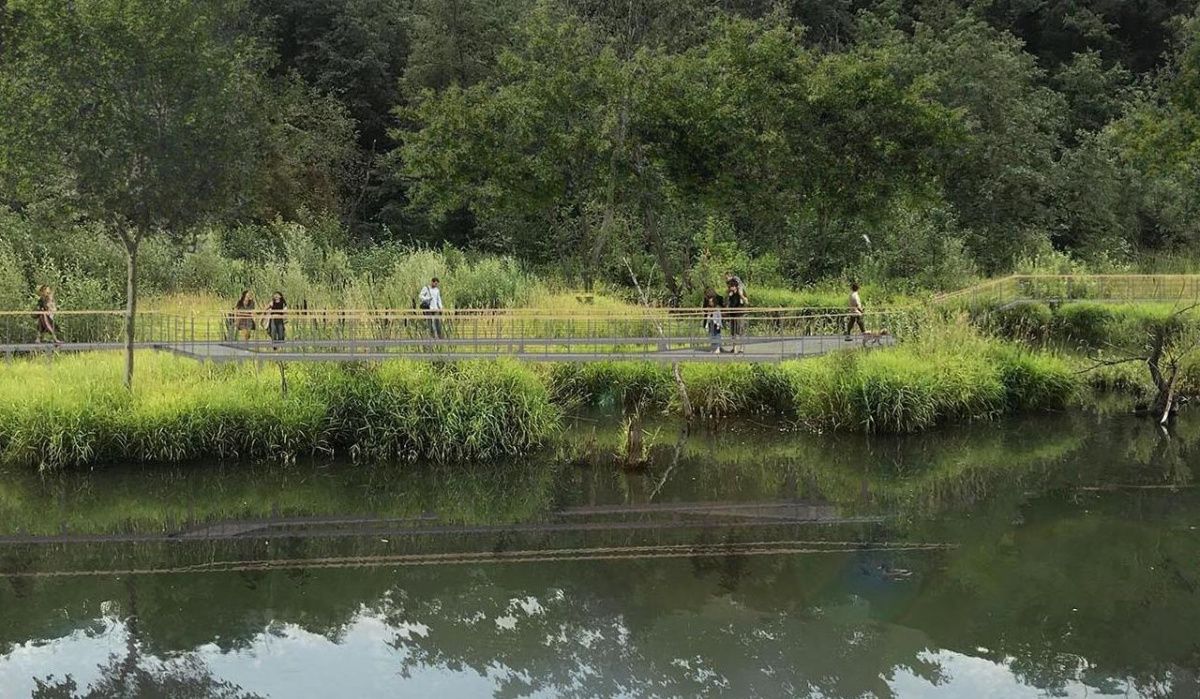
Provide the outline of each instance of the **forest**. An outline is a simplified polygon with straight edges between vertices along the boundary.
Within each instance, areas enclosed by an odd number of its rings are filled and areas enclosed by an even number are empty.
[[[758,286],[802,288],[851,279],[908,289],[943,289],[1011,271],[1187,270],[1200,232],[1195,212],[1200,201],[1200,27],[1194,3],[1175,0],[831,0],[827,2],[728,0],[5,0],[0,9],[0,307],[29,308],[36,285],[54,284],[68,308],[117,307],[130,291],[230,293],[285,276],[281,264],[334,288],[348,279],[382,275],[413,251],[429,250],[556,280],[564,287],[627,286],[634,269],[663,301],[693,298],[716,268],[731,267]]]

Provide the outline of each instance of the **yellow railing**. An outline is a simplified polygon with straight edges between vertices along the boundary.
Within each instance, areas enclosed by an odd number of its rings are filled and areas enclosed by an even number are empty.
[[[703,320],[710,311],[700,308],[630,307],[611,309],[582,306],[571,311],[524,308],[500,309],[447,309],[437,316],[444,332],[462,342],[572,339],[601,341],[626,338],[699,338],[705,334]],[[1010,275],[935,297],[934,306],[993,307],[1029,300],[1066,301],[1090,299],[1112,302],[1179,302],[1200,300],[1200,275]],[[434,331],[429,313],[419,309],[334,309],[298,309],[286,311],[286,331],[288,340],[323,342],[378,340],[404,341],[428,338]],[[253,320],[252,339],[266,340],[265,323],[272,315],[263,308],[248,313],[231,310],[182,313],[151,310],[138,312],[135,341],[142,344],[233,341],[246,338],[240,331],[238,320]],[[838,334],[844,331],[847,313],[814,308],[746,308],[735,317],[751,335],[789,337]],[[118,343],[124,338],[124,312],[120,310],[62,310],[54,314],[64,340],[73,343]],[[37,341],[37,315],[36,311],[0,311],[0,346],[25,344]],[[918,306],[868,310],[867,325],[872,329],[888,328],[892,334],[904,334],[919,322]],[[723,311],[727,323],[732,316],[728,309]]]
[[[1015,275],[987,281],[977,285],[935,297],[935,303],[944,304],[964,303],[971,304],[1000,304],[1031,300],[1063,302],[1089,300],[1123,303],[1142,302],[1175,302],[1200,300],[1200,275],[1040,275]]]
[[[264,310],[187,313],[139,312],[135,326],[135,341],[145,344],[266,341],[268,320],[283,319],[286,340],[336,345],[348,342],[386,341],[392,342],[425,341],[436,334],[459,343],[502,343],[545,340],[566,340],[604,344],[624,340],[646,343],[663,337],[674,340],[703,339],[707,331],[704,322],[712,310],[698,309],[635,308],[574,314],[536,309],[450,309],[437,313],[415,309],[324,309],[290,310],[278,315]],[[791,338],[842,333],[849,314],[790,308],[748,308],[737,311],[722,309],[722,324],[727,334],[736,322],[738,329],[759,337]],[[123,340],[124,314],[118,311],[65,311],[55,314],[61,338],[70,343],[115,343]],[[0,312],[0,345],[18,345],[37,341],[37,314],[29,311]],[[904,310],[873,310],[867,314],[867,325],[899,329]]]

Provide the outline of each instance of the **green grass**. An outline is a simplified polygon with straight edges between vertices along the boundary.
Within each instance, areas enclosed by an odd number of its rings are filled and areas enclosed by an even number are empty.
[[[1064,408],[1069,403],[1082,382],[1068,361],[1049,353],[1024,350],[1020,346],[980,336],[964,325],[955,323],[926,332],[919,338],[891,349],[863,352],[846,352],[771,366],[727,365],[691,365],[681,368],[692,405],[705,416],[728,416],[773,413],[817,429],[891,433],[915,432],[948,422],[986,419],[1010,412]],[[666,367],[639,363],[559,365],[547,370],[555,398],[575,404],[620,405],[622,396],[635,395],[634,404],[667,410],[677,407],[672,377]]]
[[[1082,352],[1137,349],[1144,345],[1152,328],[1169,320],[1184,305],[1168,302],[1149,302],[1121,303],[1097,301],[1075,301],[1064,303],[1030,302],[1002,309],[984,306],[973,309],[970,313],[983,330],[1000,338]],[[1184,322],[1200,327],[1200,313],[1190,311],[1184,314]]]
[[[288,365],[289,392],[282,394],[278,366],[208,366],[158,353],[141,353],[133,393],[121,386],[121,358],[115,354],[59,357],[52,362],[19,360],[0,368],[0,463],[48,469],[118,462],[179,462],[199,459],[288,461],[311,455],[343,454],[362,461],[485,460],[531,453],[560,428],[562,411],[587,406],[607,406],[616,410],[678,412],[678,398],[669,366],[645,362],[593,363],[529,366],[510,361],[443,363],[398,361],[367,365]],[[907,434],[948,422],[982,420],[1006,413],[1063,408],[1085,381],[1072,364],[1056,355],[981,336],[964,323],[952,322],[930,326],[917,337],[894,348],[863,352],[853,351],[775,365],[723,364],[682,366],[681,371],[692,405],[706,418],[773,414],[814,429]],[[1187,377],[1200,377],[1198,367],[1189,367]]]
[[[0,369],[0,463],[52,468],[124,461],[173,462],[204,458],[289,460],[312,454],[344,453],[361,458],[473,460],[524,453],[543,443],[559,426],[559,416],[543,383],[528,369],[510,362],[470,363],[449,366],[399,361],[377,366],[289,366],[289,395],[283,396],[277,367],[205,366],[183,359],[148,353],[139,355],[136,388],[131,394],[121,386],[121,358],[112,354],[57,358],[52,364],[22,360]]]

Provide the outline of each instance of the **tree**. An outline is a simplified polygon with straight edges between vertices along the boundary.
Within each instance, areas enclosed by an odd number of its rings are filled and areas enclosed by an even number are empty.
[[[1049,206],[1054,163],[1061,149],[1067,109],[1063,97],[1043,84],[1044,72],[1015,37],[994,29],[972,14],[942,7],[940,12],[929,12],[914,27],[912,36],[893,30],[881,43],[891,45],[915,80],[926,82],[933,98],[959,115],[967,133],[948,156],[943,188],[962,225],[974,234],[967,242],[975,259],[989,273],[1007,269],[1022,250],[1044,241],[1051,215]]]
[[[1059,65],[1070,62],[1074,54],[1086,51],[1101,51],[1107,60],[1119,63],[1133,72],[1146,72],[1154,68],[1170,41],[1170,19],[1191,9],[1189,0],[1140,0],[1136,3],[1125,0],[995,0],[985,3],[976,3],[972,0],[958,0],[961,5],[975,4],[982,7],[982,14],[996,27],[1013,33],[1025,43],[1030,54],[1036,56],[1043,67],[1053,70]]]
[[[532,0],[509,0],[502,2],[487,0],[414,0],[408,24],[412,45],[404,71],[404,81],[415,92],[423,88],[442,89],[454,84],[466,87],[476,83],[491,74],[499,54],[513,35],[512,28],[518,17],[532,6]]]
[[[123,245],[126,256],[126,385],[132,386],[138,286],[138,252],[146,236],[177,233],[200,221],[229,214],[237,204],[241,185],[254,170],[261,129],[259,75],[266,64],[263,50],[235,29],[241,8],[234,2],[193,3],[186,0],[11,0],[4,21],[10,28],[3,51],[1,83],[0,167],[16,171],[23,197],[55,196],[85,219],[99,223]]]
[[[520,251],[528,258],[542,260],[558,258],[575,242],[587,246],[593,213],[601,203],[612,203],[614,145],[619,141],[617,112],[621,63],[589,27],[543,2],[522,24],[517,47],[504,53],[496,75],[484,82],[465,88],[456,84],[439,93],[424,91],[413,108],[400,111],[412,129],[395,135],[404,142],[394,162],[398,175],[410,183],[414,204],[439,221],[461,210],[469,210],[479,223],[478,245]],[[564,228],[585,230],[582,242],[562,238]]]
[[[268,129],[262,146],[261,171],[253,183],[257,198],[253,208],[258,219],[269,220],[279,216],[292,221],[303,211],[341,213],[344,219],[350,219],[358,193],[350,190],[350,184],[361,180],[363,164],[357,149],[355,124],[344,106],[332,95],[320,93],[306,84],[296,73],[272,85],[268,93],[270,112],[265,115]]]
[[[1105,66],[1099,52],[1084,52],[1076,55],[1053,76],[1051,82],[1057,91],[1066,98],[1068,110],[1067,138],[1074,141],[1081,137],[1080,132],[1096,132],[1120,115],[1125,105],[1132,79],[1131,73],[1118,64]]]
[[[929,189],[954,127],[951,113],[923,95],[918,85],[897,78],[891,57],[884,49],[823,56],[804,47],[797,30],[773,20],[718,20],[709,29],[709,41],[681,52],[641,47],[625,58],[619,43],[545,2],[523,23],[521,40],[501,57],[496,75],[474,86],[425,93],[415,108],[402,112],[412,125],[397,161],[399,174],[411,183],[415,203],[439,218],[466,208],[496,240],[542,259],[562,259],[564,250],[575,251],[586,276],[594,272],[617,244],[647,252],[661,270],[672,297],[683,292],[682,274],[694,235],[683,233],[711,212],[737,221],[747,238],[769,251],[794,234],[790,220],[811,213],[822,233],[833,239],[840,220],[877,215],[893,197]],[[841,242],[804,241],[815,260]]]
[[[1200,236],[1197,215],[1200,210],[1200,105],[1200,14],[1181,24],[1178,43],[1160,74],[1132,100],[1122,117],[1106,126],[1106,132],[1125,165],[1137,173],[1136,185],[1140,199],[1138,241],[1143,247],[1163,249],[1193,245]]]
[[[262,0],[251,5],[254,12],[268,22],[270,42],[280,58],[276,69],[282,76],[295,71],[319,93],[334,95],[344,104],[357,125],[360,145],[366,150],[376,147],[384,150],[390,120],[389,111],[400,99],[401,78],[409,48],[404,18],[410,0]]]

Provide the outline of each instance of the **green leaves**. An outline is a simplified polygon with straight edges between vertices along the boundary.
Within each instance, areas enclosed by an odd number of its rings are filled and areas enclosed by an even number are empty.
[[[2,164],[43,189],[60,177],[70,183],[69,198],[93,220],[144,231],[160,228],[179,229],[211,215],[225,212],[257,152],[261,74],[266,56],[254,43],[233,31],[237,6],[231,2],[192,3],[181,0],[88,1],[72,3],[56,0],[46,3],[11,2],[16,21],[3,56],[5,67],[0,96],[4,113],[10,116],[0,128],[0,142],[9,154]]]
[[[581,20],[542,4],[520,27],[521,43],[501,55],[496,75],[472,87],[425,93],[416,107],[402,114],[413,123],[395,162],[399,175],[412,184],[413,202],[439,218],[466,207],[484,228],[495,231],[520,248],[532,226],[537,233],[565,219],[579,238],[554,230],[559,244],[546,251],[561,258],[563,248],[593,252],[618,243],[605,238],[622,222],[642,229],[646,244],[662,261],[675,244],[646,217],[665,218],[669,212],[699,208],[755,223],[755,242],[765,249],[789,233],[788,217],[798,210],[814,212],[824,226],[836,218],[874,215],[894,196],[928,187],[954,130],[951,112],[928,99],[893,67],[891,53],[873,50],[823,56],[805,47],[796,31],[769,21],[723,19],[711,25],[708,41],[679,52],[642,48],[625,58]]]

